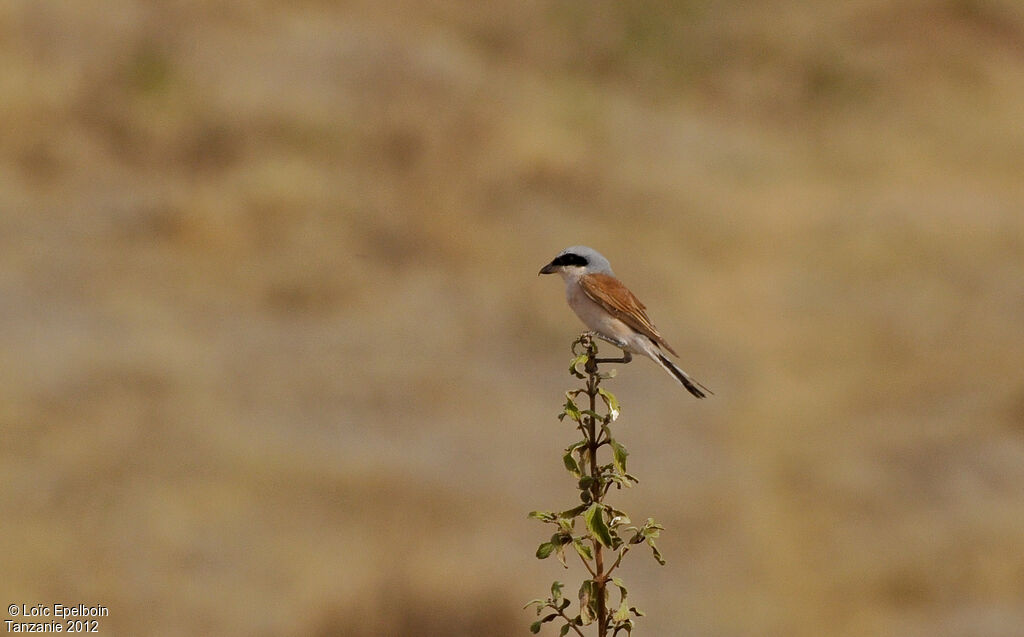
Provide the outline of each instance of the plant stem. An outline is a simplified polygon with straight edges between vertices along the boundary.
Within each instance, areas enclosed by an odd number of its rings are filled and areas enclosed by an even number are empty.
[[[564,610],[556,609],[558,614],[567,621],[568,625],[581,637],[585,637],[584,633],[582,632],[564,612]]]
[[[593,541],[595,565],[594,582],[597,601],[598,631],[598,637],[606,637],[608,628],[608,619],[605,601],[608,574],[604,572],[603,556],[601,543],[595,537]],[[594,502],[601,503],[603,496],[600,480],[600,472],[597,460],[597,452],[601,444],[598,440],[597,424],[594,416],[590,415],[586,418],[590,471],[593,481],[591,485],[591,494]],[[588,374],[587,391],[589,398],[589,406],[591,414],[595,413],[600,379],[595,360],[596,356],[596,346],[592,343],[589,350],[590,356],[585,367]]]

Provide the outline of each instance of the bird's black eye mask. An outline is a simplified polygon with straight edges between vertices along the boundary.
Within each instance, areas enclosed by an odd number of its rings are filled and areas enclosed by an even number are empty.
[[[588,265],[587,259],[579,255],[572,253],[566,253],[558,256],[552,261],[552,265],[559,266],[580,266],[584,267]]]

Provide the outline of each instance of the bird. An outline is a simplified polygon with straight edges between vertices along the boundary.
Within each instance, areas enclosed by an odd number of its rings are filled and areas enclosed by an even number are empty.
[[[690,376],[666,356],[663,350],[675,356],[679,356],[648,318],[645,307],[629,289],[615,276],[607,259],[593,248],[577,245],[565,249],[540,270],[538,274],[559,274],[565,282],[565,291],[568,304],[582,322],[600,338],[623,350],[622,359],[606,359],[602,362],[630,362],[633,354],[643,355],[651,359],[671,375],[696,398],[704,398],[712,391]]]

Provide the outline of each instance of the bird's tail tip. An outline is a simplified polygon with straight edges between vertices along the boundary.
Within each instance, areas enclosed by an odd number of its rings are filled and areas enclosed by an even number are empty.
[[[662,354],[658,352],[658,360],[666,370],[670,373],[694,396],[699,399],[703,399],[709,395],[714,395],[714,392],[699,382],[692,378],[670,360]]]

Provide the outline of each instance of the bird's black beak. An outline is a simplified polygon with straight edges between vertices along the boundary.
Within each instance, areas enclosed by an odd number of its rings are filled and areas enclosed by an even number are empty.
[[[554,265],[554,263],[549,263],[542,268],[537,275],[546,274],[551,274],[557,272],[557,266]]]

